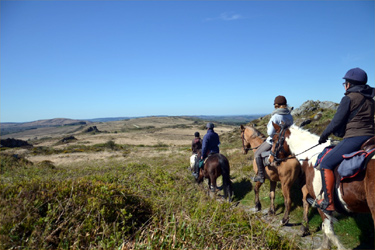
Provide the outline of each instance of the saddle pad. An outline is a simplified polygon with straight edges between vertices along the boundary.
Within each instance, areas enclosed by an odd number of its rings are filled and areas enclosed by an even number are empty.
[[[325,156],[330,151],[334,148],[334,145],[330,145],[332,146],[329,146],[323,149],[323,151],[318,155],[317,160],[314,166],[315,169],[321,162]]]
[[[366,163],[366,158],[370,158],[374,155],[375,151],[375,148],[368,151],[361,150],[348,154],[343,155],[343,160],[339,166],[337,170],[341,177],[341,180],[348,178],[351,178],[357,175],[360,171],[364,170],[366,166],[365,161]]]

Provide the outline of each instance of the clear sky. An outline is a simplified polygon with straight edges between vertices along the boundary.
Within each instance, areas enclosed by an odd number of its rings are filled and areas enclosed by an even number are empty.
[[[368,73],[369,85],[374,86],[375,53],[374,1],[44,1],[1,1],[1,122],[21,122],[57,118],[85,119],[107,117],[164,115],[240,115],[263,114],[272,112],[274,98],[278,95],[285,95],[289,105],[297,108],[306,100],[340,102],[344,92],[342,76],[351,68],[360,67]]]

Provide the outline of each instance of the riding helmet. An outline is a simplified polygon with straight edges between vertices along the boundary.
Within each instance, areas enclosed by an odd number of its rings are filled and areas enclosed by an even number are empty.
[[[195,137],[199,137],[200,136],[199,132],[195,132],[194,136],[195,134]]]
[[[214,124],[210,122],[208,124],[207,122],[206,128],[209,129],[213,129],[214,128]]]
[[[278,104],[279,105],[286,105],[287,103],[287,101],[285,97],[280,95],[276,97],[274,101],[274,105]]]
[[[343,79],[348,80],[352,80],[357,82],[357,84],[363,84],[363,85],[367,83],[367,75],[365,71],[357,67],[357,68],[350,69],[343,78]]]

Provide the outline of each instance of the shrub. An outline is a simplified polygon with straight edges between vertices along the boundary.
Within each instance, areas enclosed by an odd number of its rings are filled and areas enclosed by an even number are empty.
[[[1,216],[0,237],[0,248],[4,249],[21,247],[32,249],[65,248],[110,248],[121,245],[124,239],[129,238],[152,216],[152,209],[147,201],[136,196],[127,189],[114,183],[110,184],[97,181],[95,182],[81,179],[76,181],[47,181],[43,182],[35,181],[6,185],[0,185],[1,192],[0,211]]]

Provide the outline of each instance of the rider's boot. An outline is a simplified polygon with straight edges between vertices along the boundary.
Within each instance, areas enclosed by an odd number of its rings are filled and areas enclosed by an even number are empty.
[[[256,159],[256,163],[258,168],[258,172],[256,176],[252,178],[252,181],[257,182],[264,183],[265,177],[264,179],[264,174],[265,168],[263,164],[263,161],[261,157],[257,157]]]
[[[319,200],[317,201],[318,207],[319,208],[327,212],[331,212],[335,210],[334,203],[333,192],[335,180],[334,174],[332,170],[328,169],[321,169],[322,183],[324,194],[324,199]]]

